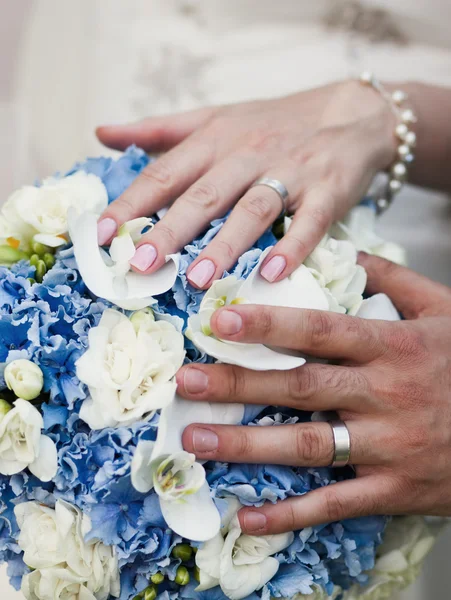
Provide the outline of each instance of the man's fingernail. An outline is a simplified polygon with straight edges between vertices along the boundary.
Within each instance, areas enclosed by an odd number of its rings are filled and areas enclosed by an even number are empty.
[[[265,264],[261,271],[261,275],[269,282],[274,282],[280,275],[286,267],[286,260],[283,256],[279,255],[274,257],[266,264]]]
[[[145,244],[136,249],[135,256],[130,260],[130,264],[139,270],[145,272],[154,263],[157,257],[157,250],[153,245],[149,244]]]
[[[266,516],[260,512],[252,511],[247,511],[244,516],[243,520],[243,524],[246,532],[255,532],[260,531],[266,528],[267,522]]]
[[[216,271],[216,267],[212,260],[204,259],[199,262],[191,271],[188,276],[189,281],[196,286],[200,288],[204,286],[210,281]]]
[[[216,327],[219,332],[224,335],[232,335],[236,334],[241,330],[243,323],[241,316],[237,313],[231,310],[222,310],[219,314],[216,320]]]
[[[193,394],[200,393],[206,390],[208,383],[208,378],[206,374],[197,368],[190,367],[185,370],[183,382],[186,392]]]
[[[97,227],[97,236],[99,245],[103,245],[116,233],[117,229],[117,223],[111,218],[105,218],[98,222]]]
[[[213,431],[205,429],[198,428],[194,428],[192,436],[193,448],[195,452],[210,452],[216,450],[218,447],[219,442],[218,437]]]

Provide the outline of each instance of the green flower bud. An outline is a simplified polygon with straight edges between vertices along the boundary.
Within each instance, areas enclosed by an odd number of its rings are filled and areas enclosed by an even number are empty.
[[[56,260],[54,255],[50,253],[45,253],[43,256],[43,260],[47,268],[47,269],[51,269],[55,264]]]
[[[36,280],[35,279],[30,277],[31,278],[27,278],[27,279],[31,286],[32,285],[36,283]]]
[[[4,244],[6,245],[0,245],[0,265],[9,267],[21,260],[27,259],[29,258],[28,254],[18,249],[12,248],[11,246]]]
[[[144,600],[155,600],[158,594],[158,593],[157,589],[155,585],[150,585],[144,592]]]
[[[41,283],[45,274],[46,274],[47,270],[46,264],[43,260],[39,260],[36,266],[36,271],[35,275],[37,282]]]
[[[0,397],[0,422],[4,416],[11,410],[12,410],[12,406],[4,399]]]
[[[32,252],[37,254],[41,257],[45,255],[44,254],[48,253],[52,253],[52,248],[41,243],[32,240],[31,245]]]
[[[173,557],[181,560],[184,562],[189,561],[193,554],[193,550],[192,547],[188,544],[180,544],[176,546],[175,546],[172,552]]]
[[[190,576],[187,568],[183,566],[179,566],[176,573],[175,582],[180,585],[184,586],[188,584],[190,580]]]
[[[133,599],[134,600],[141,600],[143,599],[143,595],[141,594],[136,595]]]
[[[39,255],[37,254],[33,254],[30,258],[30,260],[29,261],[31,266],[35,266],[36,267],[40,259]]]
[[[150,579],[152,583],[156,584],[156,585],[160,584],[164,581],[165,577],[164,576],[161,572],[158,572],[153,575],[152,575]]]
[[[135,312],[131,315],[130,320],[136,332],[142,327],[144,327],[149,324],[155,321],[154,313],[151,308],[146,308]]]
[[[200,583],[200,571],[199,567],[195,566],[194,571],[194,577],[197,582]]]

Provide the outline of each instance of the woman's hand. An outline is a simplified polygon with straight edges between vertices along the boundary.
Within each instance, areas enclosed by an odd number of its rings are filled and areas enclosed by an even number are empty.
[[[348,427],[351,440],[351,462],[356,468],[357,479],[342,482],[272,505],[241,509],[240,519],[243,530],[250,534],[272,534],[353,517],[374,514],[426,514],[451,516],[451,289],[383,260],[363,255],[361,261],[368,271],[371,292],[384,291],[391,297],[408,320],[396,322],[372,321],[325,312],[242,305],[217,311],[212,320],[212,329],[218,337],[238,342],[257,342],[299,350],[314,356],[342,360],[342,365],[309,364],[290,372],[254,372],[227,365],[196,365],[184,367],[178,374],[179,393],[188,400],[218,402],[239,402],[292,407],[307,411],[336,411]],[[333,442],[331,427],[325,422],[275,427],[246,427],[211,425],[191,425],[183,433],[184,448],[203,460],[279,464],[320,467],[332,464]]]
[[[216,237],[192,264],[188,272],[188,279],[197,288],[206,288],[235,263],[240,255],[250,247],[281,213],[282,203],[276,191],[264,186],[250,187],[261,176],[279,179],[289,191],[288,211],[295,214],[290,231],[275,247],[262,265],[262,275],[270,282],[284,278],[299,266],[321,239],[333,221],[343,216],[363,195],[375,173],[390,164],[395,153],[394,117],[387,103],[374,90],[350,80],[276,100],[261,101],[195,111],[174,116],[151,118],[132,125],[101,127],[97,132],[99,139],[108,146],[123,149],[133,142],[150,152],[169,151],[143,171],[130,188],[107,209],[99,222],[99,244],[107,244],[123,222],[139,216],[150,216],[176,199],[166,215],[141,241],[131,263],[137,272],[151,273],[164,264],[166,255],[175,252],[188,243],[214,219],[225,214],[234,207],[232,214]]]

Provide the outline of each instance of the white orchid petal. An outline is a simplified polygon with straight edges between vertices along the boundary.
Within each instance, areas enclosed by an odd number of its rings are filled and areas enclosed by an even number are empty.
[[[211,577],[205,572],[201,570],[199,573],[199,577],[200,583],[195,589],[196,592],[199,592],[208,590],[218,586],[220,582],[218,578]]]
[[[126,234],[114,237],[112,241],[110,246],[109,253],[111,258],[115,263],[128,262],[134,256],[136,249],[131,236],[132,235]]]
[[[127,298],[118,298],[114,290],[113,281],[115,276],[114,267],[107,266],[103,260],[97,241],[97,216],[93,213],[85,212],[78,216],[75,210],[69,209],[68,215],[69,232],[73,243],[75,256],[79,270],[84,282],[90,291],[97,296],[109,300],[118,306],[127,310],[139,310],[155,302],[153,297],[169,290],[174,284],[178,273],[179,263],[179,255],[168,255],[166,264],[154,274],[148,275],[141,275],[130,271],[126,276],[128,289]]]
[[[396,321],[400,320],[400,315],[390,299],[386,294],[381,293],[373,296],[363,301],[355,316],[366,319],[370,319],[392,321]]]
[[[172,501],[160,496],[160,505],[163,516],[169,527],[177,534],[189,540],[202,542],[214,538],[220,530],[221,524],[220,514],[210,494],[209,484],[206,482],[196,493],[186,496],[181,501]]]
[[[64,237],[47,234],[37,234],[33,236],[33,240],[49,247],[54,248],[64,245],[68,243]]]
[[[208,575],[212,579],[217,579],[219,582],[220,574],[220,557],[224,544],[224,538],[222,533],[218,533],[215,537],[204,543],[198,550],[195,557],[196,564],[202,574]],[[236,513],[235,509],[234,516]]]
[[[327,299],[322,289],[307,267],[302,265],[290,276],[279,282],[270,283],[260,275],[260,266],[272,248],[268,248],[262,254],[257,265],[238,291],[238,295],[251,304],[308,309],[328,310],[328,304]]]
[[[290,356],[275,351],[261,344],[250,344],[226,342],[219,340],[212,336],[207,336],[200,330],[199,315],[195,315],[189,319],[190,332],[189,330],[189,336],[197,348],[220,361],[224,363],[235,365],[254,370],[262,371],[265,370],[289,370],[303,365],[306,361],[303,357]]]
[[[140,493],[148,493],[153,487],[153,471],[151,468],[151,459],[156,442],[143,440],[138,443],[132,460],[131,469],[131,479],[133,487]]]
[[[29,465],[29,470],[39,479],[44,482],[52,481],[56,474],[58,465],[57,462],[57,449],[55,443],[47,436],[41,435],[39,446],[39,453],[34,462]]]

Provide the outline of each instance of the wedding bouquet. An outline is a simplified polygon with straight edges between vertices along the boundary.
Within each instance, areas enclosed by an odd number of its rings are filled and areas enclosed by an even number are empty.
[[[242,535],[236,514],[241,506],[281,500],[354,476],[352,469],[305,468],[196,462],[195,456],[182,450],[181,433],[192,422],[274,426],[311,420],[312,414],[266,407],[186,402],[176,395],[175,374],[183,363],[221,361],[257,370],[301,367],[305,360],[259,344],[232,344],[213,337],[209,324],[214,311],[225,304],[241,302],[330,310],[370,318],[399,318],[389,299],[382,295],[363,300],[367,273],[356,264],[357,248],[402,259],[400,248],[383,242],[373,231],[374,213],[370,205],[360,206],[322,242],[300,268],[285,281],[271,285],[259,276],[259,265],[276,239],[271,229],[206,293],[190,287],[185,270],[223,225],[225,218],[214,221],[208,230],[173,257],[155,275],[138,275],[129,269],[136,242],[158,217],[137,219],[123,225],[109,248],[98,248],[96,224],[99,214],[130,185],[150,159],[134,146],[115,161],[110,158],[90,158],[67,173],[18,190],[2,206],[0,220],[0,321],[0,561],[7,562],[11,584],[29,600],[130,600],[199,600],[293,598],[385,598],[412,581],[435,538],[422,518],[367,517],[311,527],[292,533],[259,537]]]

